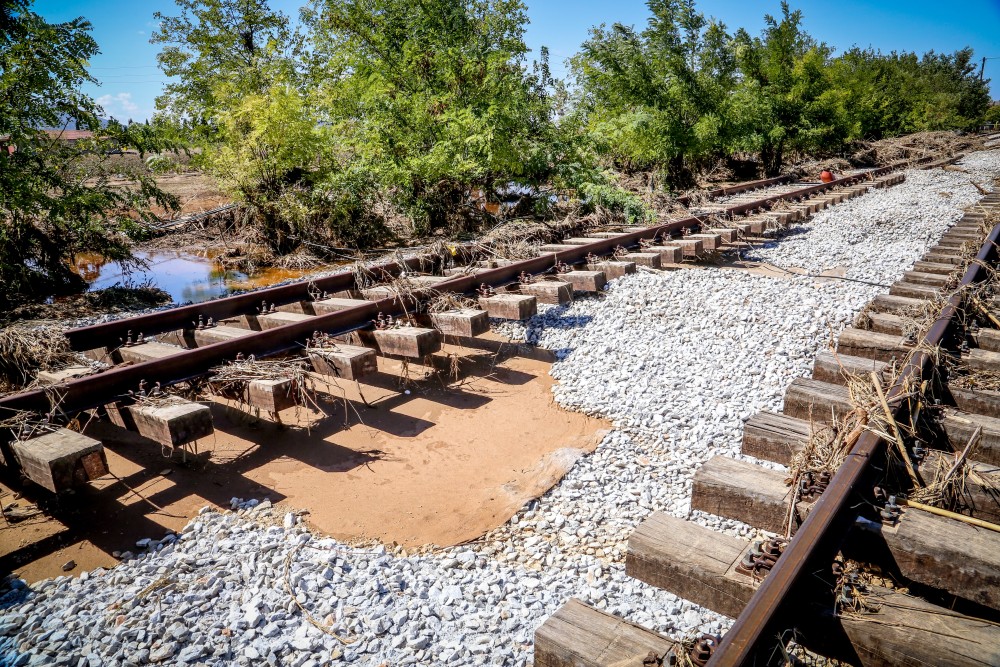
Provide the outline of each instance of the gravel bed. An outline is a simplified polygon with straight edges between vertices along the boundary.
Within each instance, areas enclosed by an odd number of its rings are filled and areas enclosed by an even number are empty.
[[[843,267],[848,277],[887,285],[899,279],[902,270],[912,265],[941,234],[962,216],[962,209],[972,205],[982,197],[972,181],[989,191],[1000,173],[996,150],[970,154],[956,165],[969,173],[946,170],[907,170],[905,182],[873,195],[853,199],[814,215],[805,223],[793,227],[778,239],[745,254],[746,259],[770,262],[783,267],[803,268],[814,273]]]
[[[533,630],[571,596],[676,637],[694,631],[721,632],[729,620],[624,576],[625,543],[634,526],[655,509],[689,517],[691,477],[699,464],[716,454],[738,455],[743,420],[761,409],[778,409],[787,384],[810,371],[812,360],[881,288],[860,282],[820,281],[802,276],[771,278],[731,269],[709,268],[670,272],[643,272],[611,282],[605,294],[561,307],[548,307],[525,325],[502,325],[507,334],[557,351],[555,399],[564,407],[611,419],[614,426],[593,455],[580,458],[561,483],[496,530],[470,545],[419,554],[357,549],[309,534],[292,515],[263,503],[233,499],[233,512],[205,511],[180,535],[135,545],[140,554],[111,570],[46,581],[29,588],[16,579],[0,602],[0,664],[262,664],[310,667],[332,664],[379,665],[526,665],[531,659]],[[984,186],[1000,173],[1000,151],[971,155],[962,165],[971,172],[909,172],[906,184],[874,192],[818,215],[779,243],[754,250],[752,255],[781,266],[800,266],[812,271],[846,265],[849,276],[882,283],[894,280],[980,195],[967,185],[970,175]],[[696,513],[690,519],[733,535],[752,536],[751,527]],[[901,241],[901,229],[916,231],[918,242]]]

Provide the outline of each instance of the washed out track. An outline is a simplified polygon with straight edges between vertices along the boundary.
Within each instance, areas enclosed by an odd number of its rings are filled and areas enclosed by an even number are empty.
[[[743,453],[792,467],[792,486],[785,485],[786,472],[720,456],[706,463],[695,478],[692,507],[779,534],[774,540],[751,544],[657,512],[637,528],[629,543],[628,574],[738,620],[729,633],[683,645],[573,600],[537,630],[535,665],[665,665],[672,653],[682,664],[764,664],[783,661],[789,639],[806,650],[858,664],[926,664],[948,654],[950,664],[997,664],[1000,577],[997,491],[1000,487],[1000,395],[964,382],[970,371],[1000,373],[1000,326],[988,313],[994,296],[980,290],[995,268],[1000,226],[987,227],[1000,211],[1000,195],[990,195],[942,238],[887,295],[876,298],[856,326],[842,332],[837,351],[817,357],[813,378],[792,383],[782,413],[760,413],[746,422]],[[828,184],[798,184],[781,177],[708,193],[724,202],[688,202],[696,214],[646,228],[629,228],[541,246],[537,257],[520,261],[483,260],[471,247],[406,260],[69,331],[71,348],[112,365],[100,373],[84,366],[47,374],[49,386],[0,398],[0,418],[21,412],[49,422],[3,448],[4,462],[55,493],[101,476],[107,470],[100,443],[65,427],[78,412],[96,409],[116,423],[166,447],[180,448],[212,432],[208,408],[180,399],[146,404],[142,387],[165,387],[207,375],[238,356],[301,356],[314,373],[338,380],[357,380],[373,369],[375,353],[422,362],[447,340],[467,341],[487,331],[489,318],[526,319],[543,303],[567,303],[575,293],[599,292],[606,281],[639,269],[679,268],[740,246],[842,200],[899,182],[904,164],[861,172]],[[275,414],[296,401],[291,379],[251,382],[244,397],[252,406]],[[841,467],[825,470],[802,468],[800,453],[814,446],[822,433],[833,433],[851,448]],[[943,510],[911,498],[942,468],[962,474],[963,486]],[[427,304],[447,295],[478,298],[474,305],[428,310]],[[867,382],[879,403],[860,407],[854,395],[859,382]],[[406,326],[375,326],[388,315],[402,318]],[[332,344],[306,347],[317,331]],[[920,413],[933,427],[930,433],[917,428]],[[923,167],[950,162],[925,159]]]
[[[420,256],[370,267],[364,284],[359,284],[356,273],[348,271],[324,278],[285,285],[67,331],[66,335],[73,350],[82,351],[123,345],[130,333],[148,340],[167,332],[189,329],[200,320],[217,322],[258,314],[262,301],[281,310],[299,310],[298,303],[314,301],[314,293],[353,294],[371,288],[379,281],[390,281],[424,271],[440,271],[443,257]],[[97,377],[67,382],[64,407],[86,407],[118,396],[107,387],[120,384],[131,388],[141,379],[168,385],[207,370],[207,364],[233,357],[238,351],[247,354],[272,354],[290,350],[315,330],[339,334],[369,326],[376,313],[405,314],[409,305],[393,295],[334,312],[318,315],[308,323],[285,323],[241,339],[238,345],[205,346],[172,359],[169,364],[137,363],[118,376],[106,371]],[[710,222],[709,216],[689,216],[647,228],[638,228],[568,245],[543,246],[539,257],[515,262],[493,262],[495,267],[470,266],[467,270],[454,270],[447,280],[425,281],[423,276],[416,277],[413,297],[444,292],[474,295],[481,284],[518,291],[517,279],[523,272],[539,276],[553,273],[557,264],[581,265],[591,258],[605,258],[619,248],[638,248],[640,242],[661,239],[666,244],[681,242],[698,248],[681,253],[686,260],[703,251],[705,244],[680,238],[693,231],[712,232],[719,224]],[[866,186],[892,172],[913,164],[909,163],[870,170],[826,184],[812,184],[763,198],[749,196],[715,213],[711,218],[734,220],[733,229],[721,239],[724,244],[736,240],[739,235],[761,234],[770,225],[783,225],[845,198],[837,193],[845,188]],[[45,410],[47,403],[42,391],[27,391],[0,399],[0,409]],[[802,205],[799,209],[765,214],[785,201]],[[747,223],[736,223],[738,217],[762,213]],[[749,185],[770,186],[771,179]],[[661,262],[649,262],[650,268],[660,268]]]
[[[214,431],[208,407],[173,396],[169,401],[146,401],[146,393],[212,374],[212,369],[242,357],[304,356],[312,372],[338,380],[355,380],[374,369],[376,353],[420,362],[439,350],[443,341],[467,341],[489,330],[489,318],[523,319],[535,314],[538,303],[566,303],[575,293],[600,292],[606,281],[644,267],[651,269],[676,268],[711,257],[851,197],[901,181],[900,169],[916,165],[933,166],[955,160],[951,157],[902,163],[860,172],[829,183],[791,183],[787,177],[752,182],[707,193],[727,200],[708,212],[672,219],[651,227],[626,228],[540,247],[536,257],[519,261],[486,259],[471,245],[440,254],[424,255],[216,300],[67,331],[70,348],[109,366],[101,371],[83,365],[39,375],[40,387],[0,398],[0,418],[25,417],[33,426],[0,441],[3,463],[54,492],[100,477],[108,468],[99,442],[65,428],[79,413],[91,410],[165,447],[182,448]],[[275,414],[298,401],[294,378],[252,381],[240,391],[249,406]],[[445,295],[464,298],[464,305],[428,313],[427,305]],[[325,342],[319,351],[305,348],[318,331]],[[389,315],[406,326],[372,326]]]

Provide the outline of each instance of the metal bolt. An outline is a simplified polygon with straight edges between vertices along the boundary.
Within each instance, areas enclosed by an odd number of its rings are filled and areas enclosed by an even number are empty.
[[[880,511],[883,522],[893,526],[897,524],[900,514],[900,508],[896,503],[896,496],[890,495],[883,510]]]
[[[702,667],[708,663],[719,643],[720,638],[709,635],[702,635],[696,642],[691,651],[690,656],[691,661],[696,665]]]
[[[783,543],[776,538],[768,541],[765,546],[764,550],[767,556],[776,558],[781,555],[783,548]]]

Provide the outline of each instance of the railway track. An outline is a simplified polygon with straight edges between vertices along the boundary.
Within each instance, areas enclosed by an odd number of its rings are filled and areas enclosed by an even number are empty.
[[[472,336],[488,314],[527,315],[531,300],[555,302],[596,288],[600,281],[641,263],[678,266],[754,238],[797,217],[877,185],[890,185],[897,177],[881,171],[819,191],[809,184],[770,183],[745,193],[728,193],[723,212],[669,221],[654,228],[572,239],[542,249],[540,257],[504,266],[481,264],[471,255],[463,266],[448,266],[439,258],[419,258],[325,279],[316,285],[298,284],[70,332],[73,348],[109,359],[117,365],[97,375],[57,382],[55,389],[16,395],[6,405],[48,412],[55,398],[61,411],[54,423],[96,406],[123,425],[165,445],[179,446],[204,435],[212,424],[199,421],[197,404],[150,407],[126,394],[141,382],[166,384],[210,373],[212,365],[258,348],[260,356],[302,351],[302,342],[318,330],[343,337],[332,353],[353,351],[324,370],[320,359],[309,357],[315,373],[352,378],[366,371],[375,351],[420,360],[447,336]],[[839,474],[826,478],[818,470],[803,470],[791,493],[780,473],[739,462],[713,458],[696,478],[697,507],[783,534],[821,536],[759,544],[734,584],[732,572],[755,546],[656,515],[635,532],[627,572],[734,617],[754,607],[753,597],[773,582],[785,581],[743,626],[751,635],[740,654],[725,646],[740,625],[722,639],[706,636],[680,653],[681,662],[764,663],[781,654],[777,637],[793,629],[801,647],[864,664],[894,664],[940,654],[943,635],[960,638],[959,658],[989,663],[991,604],[973,589],[993,590],[989,542],[952,531],[951,545],[983,544],[964,580],[945,579],[959,549],[938,553],[930,583],[911,576],[924,562],[875,581],[850,537],[861,525],[873,535],[885,535],[882,513],[895,522],[896,542],[886,547],[893,556],[938,527],[912,523],[920,508],[902,501],[909,475],[904,462],[892,466],[899,474],[884,483],[879,502],[865,494],[865,524],[847,516],[858,511],[854,493],[869,494],[865,478],[836,500]],[[786,464],[814,438],[813,426],[828,420],[845,438],[851,434],[839,421],[856,407],[845,394],[841,365],[863,375],[875,370],[895,423],[902,424],[916,390],[898,380],[931,372],[928,363],[901,362],[924,337],[920,350],[927,350],[935,323],[914,332],[912,322],[929,309],[928,300],[941,307],[966,273],[961,260],[970,244],[980,245],[982,221],[972,214],[944,237],[941,243],[849,333],[842,337],[839,357],[822,356],[812,382],[796,384],[786,414],[755,417],[756,439],[747,439],[746,452]],[[673,641],[573,602],[539,630],[535,664],[656,664],[675,648]],[[64,488],[101,472],[99,452],[72,431],[61,430],[21,442],[3,455],[38,483]],[[918,449],[904,442],[920,475],[930,475],[934,444],[962,450],[976,433],[975,415],[995,402],[962,384],[948,381],[940,396],[945,406],[930,408],[944,432],[940,441],[927,438]],[[421,314],[413,327],[370,330],[377,313],[414,312],[419,302],[456,292],[477,296],[480,284],[492,285],[495,295],[484,296],[477,309]],[[968,318],[949,327],[940,339],[956,353],[958,371],[982,360],[992,330],[981,320],[966,354],[960,344]],[[988,487],[969,483],[972,504],[951,508],[991,524]],[[875,458],[894,451],[880,440],[865,460],[846,459],[870,475],[889,469]],[[38,454],[65,451],[70,446],[78,456],[68,475]],[[259,387],[260,406],[277,403],[288,392]],[[832,552],[847,544],[855,554],[834,573]],[[966,459],[980,477],[992,474],[976,449]],[[844,597],[861,620],[833,608]],[[884,584],[903,582],[918,599]],[[978,439],[996,438],[998,431],[982,428]],[[930,638],[913,630],[922,625],[937,630]],[[553,269],[559,264],[575,265],[574,275]],[[543,280],[518,281],[529,269]],[[893,436],[891,423],[879,417],[882,430]],[[822,507],[830,507],[828,525],[821,522]],[[879,409],[865,406],[874,422]],[[874,437],[864,431],[857,446]],[[879,614],[894,605],[893,616]],[[901,373],[892,372],[893,355]],[[396,292],[406,282],[406,297]],[[726,570],[711,569],[725,560]]]
[[[724,535],[663,513],[655,513],[637,527],[629,541],[625,572],[629,575],[737,620],[726,635],[679,643],[573,600],[535,632],[535,665],[782,665],[805,652],[858,665],[1000,665],[1000,392],[983,388],[982,380],[1000,375],[1000,328],[995,305],[1000,226],[1000,194],[993,193],[955,225],[885,294],[875,298],[853,327],[842,331],[836,349],[816,357],[812,378],[795,380],[786,392],[783,412],[756,414],[745,423],[741,453],[790,467],[788,472],[720,455],[708,461],[693,476],[692,509],[743,522],[777,537],[752,542]]]
[[[243,355],[257,358],[299,352],[316,331],[340,341],[321,358],[311,357],[314,371],[353,380],[374,367],[375,352],[420,360],[439,349],[444,336],[472,337],[488,329],[488,317],[523,319],[534,313],[538,303],[563,303],[576,292],[599,291],[606,280],[643,266],[654,269],[681,265],[728,248],[877,186],[888,186],[903,178],[892,173],[915,163],[907,162],[861,172],[824,184],[790,184],[784,179],[770,179],[718,190],[712,196],[730,198],[722,208],[653,225],[542,246],[537,257],[513,262],[484,262],[464,251],[457,254],[464,265],[447,267],[444,256],[423,256],[372,266],[362,273],[349,271],[326,277],[67,331],[70,348],[113,365],[102,373],[75,367],[47,377],[51,386],[0,397],[0,416],[27,413],[46,417],[54,426],[85,410],[101,409],[120,425],[135,430],[165,446],[180,447],[212,432],[207,407],[176,400],[171,406],[150,406],[134,399],[148,387],[166,387],[209,374],[212,368]],[[95,452],[100,444],[61,428],[43,447],[30,439],[1,449],[5,463],[54,491],[98,476],[107,466]],[[273,412],[288,404],[292,392],[288,382],[264,382],[248,390],[255,406]],[[412,317],[443,294],[478,297],[478,307]],[[414,326],[369,330],[379,315],[409,319]],[[916,164],[931,166],[953,160],[924,158]]]

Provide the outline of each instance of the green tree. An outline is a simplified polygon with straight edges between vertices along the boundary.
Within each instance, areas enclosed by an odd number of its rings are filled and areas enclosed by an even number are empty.
[[[343,162],[353,170],[369,171],[388,196],[424,230],[456,223],[473,226],[481,213],[471,202],[478,191],[489,195],[513,183],[535,187],[551,175],[560,156],[553,153],[551,107],[547,95],[547,68],[528,71],[524,39],[525,7],[519,0],[318,0],[303,17],[310,30],[311,81],[322,122],[327,122],[344,147]]]
[[[1000,123],[1000,103],[993,102],[984,113],[983,117],[983,121],[987,123]]]
[[[314,183],[325,179],[338,163],[316,114],[309,107],[295,68],[298,37],[292,33],[287,16],[270,8],[266,0],[176,0],[180,15],[155,14],[161,25],[150,42],[163,45],[157,57],[162,72],[176,79],[166,85],[158,101],[157,125],[200,146],[198,163],[218,179],[243,206],[258,240],[281,254],[293,250],[307,237],[324,236],[315,226],[324,200],[312,197]]]
[[[814,151],[840,146],[847,137],[847,129],[837,97],[833,92],[828,70],[830,48],[809,36],[802,27],[801,10],[791,11],[787,2],[782,1],[780,20],[770,15],[765,15],[765,27],[761,36],[752,38],[743,28],[736,33],[737,50],[743,81],[736,95],[739,129],[739,144],[759,152],[765,174],[774,175],[780,172],[787,150]]]
[[[189,128],[211,127],[220,113],[228,111],[235,99],[246,94],[263,94],[277,79],[288,79],[292,71],[290,54],[295,44],[286,15],[270,9],[266,0],[175,0],[180,12],[178,16],[167,16],[160,12],[153,13],[160,26],[149,42],[163,45],[157,59],[161,70],[174,80],[165,84],[163,94],[157,98],[157,108],[174,121],[186,121]]]
[[[988,82],[979,80],[978,67],[975,63],[972,49],[966,47],[951,54],[938,54],[932,51],[925,54],[920,60],[912,77],[911,95],[917,97],[913,112],[916,129],[923,130],[969,129],[974,126],[990,104]]]
[[[951,54],[937,54],[932,51],[919,58],[915,53],[882,53],[854,48],[833,60],[830,65],[832,85],[840,99],[849,127],[849,139],[875,139],[918,131],[967,129],[974,126],[989,103],[987,83],[979,81],[971,50],[964,49]]]
[[[237,195],[254,219],[258,240],[280,253],[287,253],[306,241],[323,245],[340,244],[366,246],[384,241],[389,234],[378,215],[374,214],[375,187],[371,178],[362,171],[342,162],[340,154],[343,149],[331,126],[318,123],[302,94],[291,85],[277,82],[261,94],[247,94],[239,98],[227,112],[219,115],[216,126],[217,140],[209,148],[203,163]]]
[[[0,6],[0,285],[0,307],[83,287],[82,281],[70,270],[69,261],[76,253],[89,251],[126,264],[133,262],[129,238],[141,232],[140,221],[154,218],[149,206],[175,207],[176,201],[158,189],[148,175],[141,173],[124,174],[107,153],[119,145],[155,150],[164,148],[145,125],[122,126],[114,121],[102,127],[102,109],[79,89],[82,83],[94,81],[87,72],[88,60],[99,51],[90,33],[90,24],[83,18],[53,25],[31,10],[31,0],[12,0]],[[66,128],[72,126],[95,132],[96,139],[72,144],[44,133],[40,128]],[[112,181],[112,176],[127,176],[125,185]]]
[[[570,63],[581,90],[580,117],[603,154],[609,156],[617,167],[627,170],[663,170],[673,184],[690,184],[692,171],[703,159],[715,155],[726,139],[728,96],[735,85],[736,65],[729,36],[724,25],[707,19],[695,9],[694,0],[649,0],[651,15],[647,28],[641,32],[622,24],[595,28],[577,56]]]
[[[832,86],[846,115],[849,139],[875,140],[914,130],[910,115],[913,105],[913,97],[906,73],[900,63],[900,58],[897,54],[883,55],[871,49],[862,49],[855,47],[842,54],[830,63],[830,74]]]

